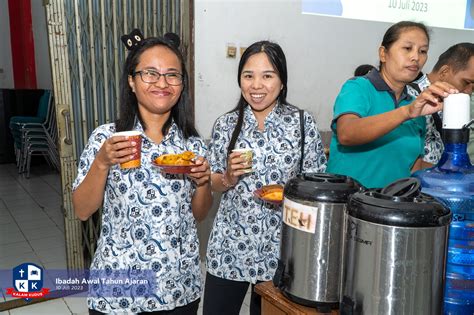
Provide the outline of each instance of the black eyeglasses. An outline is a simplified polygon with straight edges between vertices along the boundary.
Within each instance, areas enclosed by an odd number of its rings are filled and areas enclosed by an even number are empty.
[[[151,70],[146,70],[136,71],[131,75],[134,77],[138,74],[139,74],[143,82],[148,83],[157,83],[161,76],[163,76],[164,77],[167,84],[177,86],[177,85],[181,85],[183,81],[183,75],[179,73],[160,73],[157,71],[153,70],[149,69]]]

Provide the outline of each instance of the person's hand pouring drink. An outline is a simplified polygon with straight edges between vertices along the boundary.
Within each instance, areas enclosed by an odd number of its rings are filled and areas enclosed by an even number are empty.
[[[429,115],[442,110],[444,98],[452,94],[460,92],[450,84],[445,82],[435,82],[427,88],[414,100],[410,106],[402,107],[406,113],[407,119],[411,119],[420,116]]]

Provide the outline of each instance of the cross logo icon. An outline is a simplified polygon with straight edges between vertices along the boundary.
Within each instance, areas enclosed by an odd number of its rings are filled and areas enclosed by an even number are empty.
[[[28,301],[32,298],[42,297],[49,293],[49,289],[43,289],[43,269],[39,266],[32,263],[24,263],[17,266],[12,269],[13,281],[13,288],[7,288],[6,294],[16,297],[24,298]]]

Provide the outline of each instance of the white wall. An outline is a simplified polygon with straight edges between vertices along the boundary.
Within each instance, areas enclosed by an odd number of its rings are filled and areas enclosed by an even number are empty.
[[[45,8],[43,5],[43,1],[32,1],[31,2],[31,10],[35,51],[35,61],[36,69],[37,89],[52,89],[52,82],[50,60],[49,50],[48,33],[46,22],[46,15]]]
[[[226,59],[226,46],[228,42],[243,46],[247,46],[256,41],[265,39],[278,42],[286,53],[289,75],[288,86],[288,101],[312,112],[316,119],[321,130],[328,130],[332,115],[332,106],[341,86],[352,74],[356,66],[363,63],[378,64],[377,50],[385,31],[389,27],[389,23],[363,21],[301,14],[301,2],[296,0],[229,0],[223,1],[195,0],[195,74],[196,124],[203,137],[209,138],[213,123],[217,117],[235,107],[240,94],[237,83],[238,59]],[[450,46],[459,42],[474,41],[474,32],[433,28],[429,59],[423,71],[429,71],[437,59],[438,55]]]
[[[8,1],[0,1],[0,34],[2,34],[2,47],[0,50],[0,88],[12,88],[14,87],[12,63],[11,54],[9,16],[8,5]]]

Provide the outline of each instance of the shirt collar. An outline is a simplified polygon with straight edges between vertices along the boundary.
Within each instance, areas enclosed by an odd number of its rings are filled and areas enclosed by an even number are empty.
[[[382,78],[379,71],[376,69],[374,69],[368,73],[365,77],[370,81],[377,91],[387,91],[391,95],[395,105],[398,107],[399,103],[404,100],[410,100],[413,98],[408,94],[406,85],[403,90],[399,100],[397,101],[395,95],[395,93]]]
[[[412,82],[418,85],[420,90],[422,91],[424,90],[431,85],[431,83],[429,79],[427,74],[423,74],[418,80],[416,80]]]
[[[267,116],[265,119],[264,123],[264,127],[272,127],[276,125],[278,125],[282,123],[281,118],[284,110],[284,106],[279,103],[281,102],[278,102],[274,108],[272,110]],[[258,127],[258,123],[252,110],[250,105],[247,105],[244,110],[244,120],[251,126],[253,126],[256,130]]]
[[[179,134],[179,130],[178,127],[174,121],[174,119],[172,119],[171,125],[168,132],[163,139],[162,142],[164,142],[170,139],[173,139],[178,132]],[[141,132],[143,137],[146,137],[150,142],[151,140],[150,138],[149,140],[144,131],[143,126],[140,122],[138,118],[137,119],[136,117],[135,122],[134,130],[136,130]]]

